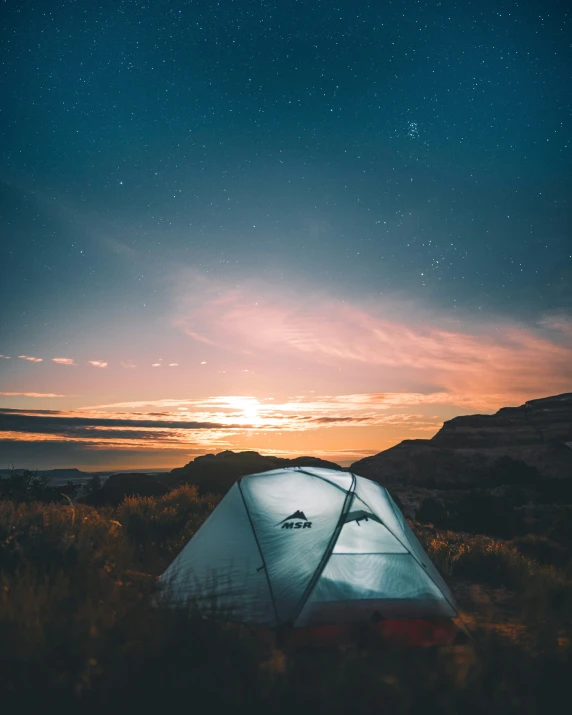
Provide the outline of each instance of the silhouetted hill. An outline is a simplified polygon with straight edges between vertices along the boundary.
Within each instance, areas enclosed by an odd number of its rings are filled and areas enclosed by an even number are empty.
[[[540,477],[550,479],[572,478],[572,392],[559,395],[530,401],[519,407],[504,407],[493,415],[460,416],[446,422],[441,429],[431,440],[407,440],[374,456],[368,457],[353,464],[349,470],[385,485],[418,486],[433,487],[485,485],[492,479],[499,483],[510,483],[494,476],[500,458],[508,458],[527,468],[536,470]],[[519,481],[514,475],[508,481]]]
[[[282,458],[273,456],[265,456],[253,451],[235,452],[229,450],[216,454],[209,454],[198,457],[183,467],[173,469],[168,476],[161,479],[162,482],[174,485],[184,483],[196,484],[201,492],[226,493],[235,481],[243,476],[288,466],[311,466],[343,470],[340,466],[334,463],[314,457],[304,456],[293,459]]]

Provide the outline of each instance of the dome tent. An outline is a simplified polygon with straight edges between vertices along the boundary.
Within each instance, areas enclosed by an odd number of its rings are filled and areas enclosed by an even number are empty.
[[[182,603],[192,600],[201,610],[212,608],[234,621],[264,628],[287,626],[298,628],[368,621],[411,619],[450,619],[456,616],[454,600],[446,584],[430,560],[387,490],[376,483],[348,472],[319,468],[299,467],[274,470],[245,477],[236,482],[205,522],[163,574],[159,583],[167,587],[166,596],[171,602]]]

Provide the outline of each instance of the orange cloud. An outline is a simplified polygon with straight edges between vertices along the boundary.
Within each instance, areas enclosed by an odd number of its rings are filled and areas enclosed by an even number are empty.
[[[75,365],[74,359],[70,358],[52,358],[52,361],[59,364],[66,365]]]
[[[18,357],[25,360],[38,363],[44,361],[42,360],[44,359],[35,357],[23,355],[19,355]]]
[[[88,361],[88,364],[92,365],[92,366],[100,368],[104,368],[108,367],[108,363],[104,361],[92,360],[94,361]]]
[[[218,424],[222,430],[273,433],[278,431],[289,432],[305,432],[336,427],[358,428],[379,426],[386,427],[405,427],[414,431],[437,431],[443,421],[440,415],[396,411],[391,409],[391,404],[380,402],[378,395],[363,395],[308,398],[298,397],[285,402],[276,403],[270,398],[260,399],[253,396],[230,396],[212,396],[206,399],[164,400],[116,403],[85,408],[81,414],[95,417],[137,420],[145,420],[151,417],[159,424],[175,420],[187,420]],[[158,409],[167,411],[154,412]]]

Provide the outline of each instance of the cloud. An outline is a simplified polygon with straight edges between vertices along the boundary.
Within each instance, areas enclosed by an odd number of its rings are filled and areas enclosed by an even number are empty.
[[[92,416],[82,416],[53,412],[48,415],[34,411],[4,409],[0,409],[0,431],[45,432],[56,432],[61,428],[90,427],[94,428],[103,427],[139,428],[184,429],[190,430],[207,429],[233,428],[233,425],[224,425],[215,423],[183,420],[154,420],[122,418],[115,418]]]
[[[117,403],[84,408],[106,416],[116,415],[122,419],[129,415],[138,415],[138,419],[156,414],[153,410],[167,408],[168,412],[161,412],[161,426],[165,424],[164,419],[186,419],[218,424],[222,430],[243,430],[245,434],[253,432],[303,432],[334,427],[403,427],[415,431],[423,430],[436,432],[443,422],[442,415],[426,414],[419,412],[403,411],[403,405],[393,409],[379,399],[379,394],[368,395],[324,396],[298,397],[282,402],[276,402],[271,398],[259,399],[253,396],[215,396],[202,399],[173,400],[169,399],[150,401]],[[116,412],[120,410],[142,410],[146,412]]]
[[[52,361],[59,364],[66,365],[75,365],[74,359],[70,358],[52,358]]]
[[[2,355],[0,355],[0,358],[5,359],[11,359],[10,356]]]
[[[174,367],[179,366],[179,363],[169,363],[168,366],[170,367]]]
[[[98,368],[104,368],[108,367],[108,363],[104,361],[92,360],[93,361],[88,361],[88,364]]]
[[[0,396],[11,397],[19,397],[42,398],[59,398],[70,397],[73,395],[66,395],[51,393],[24,392],[23,392],[0,392]]]
[[[123,361],[119,363],[123,368],[132,369],[136,368],[138,366],[130,361]]]
[[[76,443],[89,444],[93,448],[104,449],[135,450],[141,448],[157,451],[174,449],[181,450],[202,447],[202,452],[217,446],[224,449],[230,446],[228,439],[230,435],[250,429],[251,425],[243,421],[234,425],[231,420],[221,423],[199,420],[171,419],[177,415],[168,414],[162,419],[148,419],[149,415],[126,414],[109,416],[93,412],[8,409],[0,409],[0,440],[1,444],[18,442],[29,443],[45,442]]]
[[[19,355],[18,357],[25,360],[33,362],[41,362],[44,360],[41,358],[23,355]]]
[[[275,404],[271,398],[261,401],[252,396],[215,396],[204,400],[162,400],[142,404],[147,407],[169,405],[172,409],[165,412],[117,412],[123,405],[119,404],[78,411],[61,411],[10,409],[0,409],[0,433],[4,438],[30,440],[35,434],[37,439],[64,439],[87,440],[95,442],[110,441],[123,444],[153,443],[157,449],[162,444],[187,444],[191,435],[196,443],[236,448],[236,439],[242,439],[246,435],[299,433],[320,429],[328,430],[334,427],[405,427],[412,431],[436,432],[442,421],[439,416],[416,413],[390,413],[381,408],[376,410],[364,402],[350,401],[344,406],[341,399],[324,398],[315,402],[305,402],[299,398],[291,402]],[[139,403],[126,403],[131,407],[138,407]]]
[[[347,369],[364,371],[377,381],[388,382],[398,370],[403,382],[429,384],[466,402],[479,395],[497,395],[503,402],[568,391],[572,384],[572,320],[561,316],[541,319],[536,323],[525,325],[503,317],[460,319],[408,303],[357,301],[353,302],[332,296],[301,291],[300,295],[281,293],[267,286],[251,283],[239,289],[228,289],[202,280],[197,293],[182,294],[179,313],[173,322],[190,336],[241,354],[272,358],[282,362],[295,359]]]
[[[153,362],[152,367],[160,367],[161,365],[161,363],[154,363]]]

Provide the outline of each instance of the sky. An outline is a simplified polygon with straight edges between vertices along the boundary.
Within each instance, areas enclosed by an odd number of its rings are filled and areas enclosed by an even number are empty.
[[[430,439],[448,419],[572,390],[572,18],[567,2],[299,0],[108,1],[6,0],[0,14],[0,467],[110,469],[175,468],[206,452],[249,449],[282,456],[314,455],[346,465],[408,439]]]

